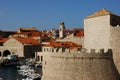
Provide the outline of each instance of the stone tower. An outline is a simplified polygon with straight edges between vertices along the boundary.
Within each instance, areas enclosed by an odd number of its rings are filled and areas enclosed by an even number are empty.
[[[111,49],[110,42],[110,18],[112,13],[104,9],[101,10],[89,16],[84,19],[84,32],[85,34],[84,39],[85,37],[84,42],[84,47],[88,49],[88,50],[93,49],[100,50],[98,49],[103,49],[108,50],[106,49]]]
[[[64,22],[62,22],[60,23],[59,32],[59,38],[64,38],[65,36],[65,26]]]
[[[89,16],[84,19],[84,35],[85,33],[84,40],[84,47],[88,49],[90,52],[90,49],[94,49],[97,50],[101,49],[105,49],[106,52],[108,48],[109,49],[112,49],[113,53],[113,56],[115,64],[117,67],[117,68],[119,71],[120,73],[120,64],[119,60],[120,62],[119,56],[120,58],[120,48],[119,50],[120,44],[120,25],[119,27],[120,23],[120,16],[118,16],[107,10],[103,9]]]

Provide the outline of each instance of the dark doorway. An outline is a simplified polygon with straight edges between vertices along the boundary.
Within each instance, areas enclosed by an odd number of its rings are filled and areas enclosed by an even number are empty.
[[[41,60],[39,58],[41,57],[37,56],[37,61]]]
[[[3,53],[3,57],[7,57],[6,56],[11,54],[9,50],[5,50]]]
[[[0,57],[1,55],[1,50],[0,52]]]

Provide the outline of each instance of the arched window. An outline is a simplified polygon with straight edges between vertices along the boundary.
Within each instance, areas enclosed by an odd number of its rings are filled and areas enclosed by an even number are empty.
[[[3,56],[7,57],[6,56],[11,54],[9,50],[5,50],[3,53]]]

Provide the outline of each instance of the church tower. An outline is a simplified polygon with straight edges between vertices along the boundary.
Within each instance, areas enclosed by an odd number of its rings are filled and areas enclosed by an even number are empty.
[[[59,38],[64,38],[66,36],[65,31],[65,26],[64,22],[62,22],[60,23],[59,32]]]

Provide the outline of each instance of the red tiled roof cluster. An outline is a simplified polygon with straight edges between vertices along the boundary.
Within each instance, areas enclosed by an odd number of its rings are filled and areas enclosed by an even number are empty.
[[[27,37],[42,37],[42,33],[37,31],[38,32],[22,32],[14,34],[13,36],[16,35],[27,35]]]
[[[84,36],[84,32],[79,32],[74,35],[76,37],[83,37]]]
[[[51,42],[50,44],[46,44],[43,46],[50,47],[61,47],[72,48],[75,47],[73,48],[77,47],[75,48],[81,47],[81,45],[71,42],[65,41],[67,42]]]
[[[40,32],[30,32],[32,33],[28,36],[31,37],[37,37],[42,36],[42,33]]]
[[[0,38],[0,44],[2,44],[8,40],[10,38]]]
[[[39,42],[32,38],[14,38],[17,40],[21,43],[24,44],[41,44]]]
[[[25,35],[29,35],[31,33],[29,32],[20,32],[22,33],[17,33],[14,35],[18,35],[20,34],[23,35],[21,34]]]
[[[84,32],[84,28],[74,28],[71,30],[68,29],[64,31],[67,32],[65,33],[70,34],[76,32]]]
[[[36,31],[38,30],[34,27],[32,28],[19,28],[20,30],[25,31]]]

